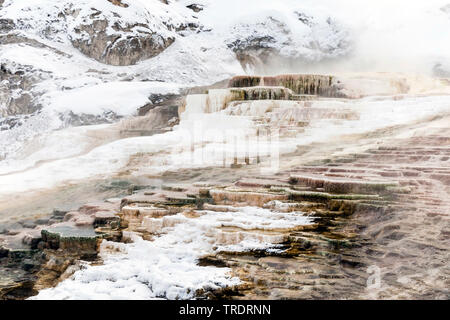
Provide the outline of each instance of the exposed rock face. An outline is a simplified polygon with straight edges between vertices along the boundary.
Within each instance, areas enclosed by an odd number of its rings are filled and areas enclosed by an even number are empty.
[[[147,59],[155,56],[163,51],[174,42],[174,37],[163,35],[151,29],[152,22],[148,21],[131,24],[127,22],[111,21],[99,10],[93,8],[83,17],[78,17],[79,24],[76,25],[70,39],[74,47],[78,49],[86,55],[99,61],[107,64],[116,65],[129,65],[134,64],[141,60]]]
[[[146,105],[140,108],[138,114],[140,116],[146,115],[148,112],[157,107],[164,107],[160,110],[164,109],[170,114],[170,110],[174,108],[178,108],[178,105],[181,103],[182,97],[181,95],[173,94],[164,95],[160,94],[152,94],[149,98],[150,102]]]
[[[14,29],[14,22],[10,19],[0,19],[0,31],[3,32],[8,32]],[[0,5],[1,7],[1,2]]]
[[[192,10],[197,13],[203,10],[203,5],[194,3],[192,4],[191,4],[187,6],[186,7]]]
[[[17,66],[15,70],[10,69],[5,65],[0,65],[0,116],[6,117],[15,115],[28,114],[32,113],[38,110],[39,106],[33,103],[34,95],[31,91],[34,84],[39,81],[39,73],[36,73],[31,67],[23,66]]]
[[[128,7],[128,4],[124,3],[123,3],[119,0],[107,0],[110,2],[114,4],[115,5],[126,8]]]
[[[179,122],[178,115],[178,106],[152,106],[144,115],[135,118],[123,120],[120,124],[121,134],[124,135],[136,136],[137,135],[150,135],[164,132],[169,131],[172,129],[171,127]]]
[[[131,65],[143,60],[156,56],[163,51],[175,41],[176,31],[199,27],[190,21],[186,21],[182,15],[172,16],[168,14],[167,5],[156,0],[149,6],[155,13],[149,12],[149,8],[139,3],[122,0],[96,0],[92,1],[62,1],[57,5],[39,7],[31,4],[29,8],[23,8],[25,12],[33,10],[36,16],[26,14],[19,16],[11,15],[14,20],[8,18],[0,19],[0,28],[4,33],[16,30],[30,30],[38,36],[66,44],[71,44],[87,56],[103,63],[114,65]],[[44,19],[47,23],[38,23],[39,19]],[[41,15],[40,18],[35,17]]]

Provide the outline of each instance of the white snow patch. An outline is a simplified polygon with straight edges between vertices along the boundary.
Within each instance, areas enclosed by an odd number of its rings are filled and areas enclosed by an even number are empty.
[[[58,92],[51,92],[43,96],[41,100],[49,109],[61,112],[72,111],[78,114],[87,114],[100,115],[107,111],[111,111],[119,115],[131,115],[137,113],[137,109],[148,103],[150,94],[175,94],[179,93],[180,86],[174,83],[152,82],[121,82],[109,82],[87,87],[80,88]]]
[[[311,220],[300,212],[278,213],[255,207],[244,207],[238,212],[224,212],[198,211],[204,214],[197,218],[187,218],[181,214],[163,217],[165,227],[161,231],[165,233],[152,241],[146,241],[136,236],[133,244],[120,244],[104,241],[102,245],[104,264],[99,266],[88,266],[83,270],[78,271],[69,279],[62,282],[54,288],[42,290],[39,294],[31,299],[155,299],[159,298],[170,299],[191,299],[195,297],[195,291],[199,289],[212,290],[239,284],[241,280],[231,276],[229,268],[204,267],[197,264],[198,259],[223,249],[245,251],[256,249],[270,249],[274,244],[261,241],[244,239],[230,246],[217,246],[217,237],[221,227],[227,226],[243,229],[261,230],[290,229],[297,226],[312,224]],[[122,253],[110,254],[108,247],[118,248]]]

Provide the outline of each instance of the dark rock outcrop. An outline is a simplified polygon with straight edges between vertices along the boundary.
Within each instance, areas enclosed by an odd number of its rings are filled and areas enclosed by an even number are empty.
[[[107,0],[110,2],[115,5],[125,8],[127,8],[129,5],[125,3],[121,2],[121,0]]]
[[[10,19],[0,19],[0,32],[8,32],[14,29],[14,22]],[[1,7],[1,2],[0,5]]]
[[[38,110],[40,106],[34,102],[35,94],[31,92],[34,84],[38,82],[42,76],[41,72],[38,72],[29,66],[15,66],[14,70],[3,64],[0,67],[0,116],[4,117],[17,115],[30,114]]]
[[[203,5],[194,3],[192,4],[191,4],[187,6],[186,7],[192,10],[197,13],[203,10]]]
[[[150,110],[154,109],[157,107],[163,107],[166,109],[168,109],[172,107],[178,107],[182,99],[182,96],[177,94],[152,94],[149,98],[150,101],[151,102],[140,108],[139,109],[138,114],[139,116],[143,116],[147,114]],[[176,114],[171,116],[177,116],[177,114]]]
[[[135,118],[124,120],[121,124],[121,135],[126,136],[143,136],[156,134],[172,130],[171,127],[179,122],[178,113],[178,105],[152,105],[150,104],[140,109],[140,114],[146,114]]]
[[[79,49],[82,53],[94,59],[107,64],[116,65],[131,65],[143,60],[156,56],[163,51],[174,42],[174,38],[161,35],[149,28],[150,23],[146,24],[137,23],[133,24],[127,24],[111,23],[100,11],[93,8],[89,16],[81,20],[85,22],[76,26],[70,40],[75,48]],[[115,32],[110,33],[111,29]]]

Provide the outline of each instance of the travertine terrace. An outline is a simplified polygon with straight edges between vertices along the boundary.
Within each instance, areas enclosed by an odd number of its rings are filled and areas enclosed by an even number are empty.
[[[128,195],[88,204],[72,211],[54,211],[50,218],[22,221],[2,231],[1,264],[0,298],[24,298],[38,294],[37,298],[82,298],[85,293],[98,298],[122,296],[115,283],[123,282],[147,298],[321,299],[430,298],[449,299],[449,240],[450,144],[448,84],[445,80],[409,78],[401,75],[284,75],[273,77],[236,77],[229,80],[227,88],[212,88],[178,101],[180,127],[194,114],[220,114],[226,119],[249,118],[248,128],[241,137],[249,144],[259,144],[262,129],[278,130],[277,143],[294,146],[280,151],[278,171],[262,173],[260,169],[274,155],[263,146],[253,153],[246,149],[221,154],[204,165],[157,171],[142,164],[173,159],[216,142],[215,148],[227,150],[227,143],[207,137],[196,145],[181,145],[167,153],[143,152],[131,159],[119,175],[126,178],[130,173],[159,179],[157,184],[128,186]],[[427,90],[445,99],[440,111],[378,125],[365,121],[376,113],[372,108],[389,104],[414,107],[415,99],[426,99]],[[124,268],[104,292],[99,292],[96,283],[110,280],[94,274],[106,274],[114,268]],[[337,132],[320,139],[317,125],[328,125]],[[185,288],[176,281],[180,271],[191,281]],[[141,277],[135,278],[133,266],[137,261],[142,264]],[[371,276],[378,272],[380,286],[371,286]],[[178,121],[164,131],[177,132]],[[364,87],[364,81],[373,83],[369,93]],[[158,273],[173,280],[154,279]],[[150,256],[142,256],[142,252],[152,252]],[[369,123],[373,127],[359,128]]]

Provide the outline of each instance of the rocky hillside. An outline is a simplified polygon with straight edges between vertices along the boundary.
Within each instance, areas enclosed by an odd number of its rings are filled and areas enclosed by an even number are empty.
[[[259,5],[249,12],[236,13],[237,2],[227,4],[231,7],[223,11],[225,3],[210,1],[108,0],[18,1],[6,0],[1,4],[0,17],[0,136],[0,159],[18,157],[23,145],[37,134],[72,125],[81,125],[113,122],[122,117],[134,114],[141,107],[152,104],[151,95],[179,94],[180,88],[212,83],[263,65],[280,57],[316,61],[338,57],[347,54],[351,42],[345,27],[329,13],[300,6],[290,2]],[[217,19],[223,13],[232,13],[234,19]]]

